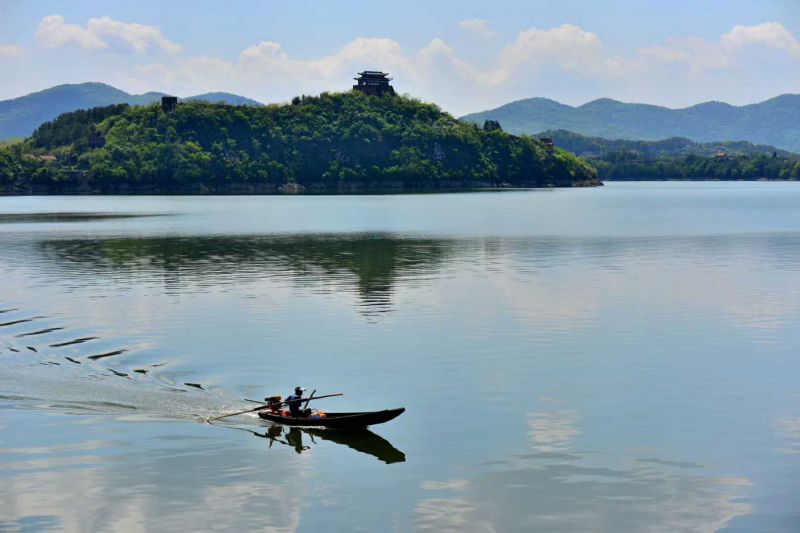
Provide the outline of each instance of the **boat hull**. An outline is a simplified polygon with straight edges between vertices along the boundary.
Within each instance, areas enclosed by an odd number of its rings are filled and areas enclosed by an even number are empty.
[[[258,411],[258,417],[271,422],[288,426],[311,427],[323,427],[331,429],[362,429],[369,426],[387,422],[397,417],[404,412],[406,408],[399,408],[372,412],[337,413],[326,413],[325,418],[285,417],[266,411]]]

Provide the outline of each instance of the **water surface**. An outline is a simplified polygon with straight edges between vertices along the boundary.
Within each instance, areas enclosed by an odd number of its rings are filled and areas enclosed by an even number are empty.
[[[432,195],[299,197],[0,197],[0,531],[267,529],[279,531],[425,530],[526,531],[788,531],[800,529],[800,391],[797,384],[800,325],[800,186],[792,183],[609,183],[605,188]],[[319,403],[328,410],[365,410],[406,406],[403,417],[355,437],[270,427],[251,416],[232,419],[222,427],[202,423],[208,416],[248,407],[241,399],[288,393],[297,384],[346,396]]]

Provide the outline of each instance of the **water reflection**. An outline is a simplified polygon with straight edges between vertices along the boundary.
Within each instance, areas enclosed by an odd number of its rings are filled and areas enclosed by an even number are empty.
[[[160,214],[128,213],[84,212],[47,212],[43,213],[0,213],[0,224],[27,223],[48,223],[71,222],[84,222],[145,217],[168,216]]]
[[[740,500],[749,490],[750,483],[744,478],[692,477],[636,463],[629,468],[594,467],[577,464],[584,457],[576,456],[569,461],[544,454],[519,458],[502,470],[488,473],[469,482],[464,489],[454,489],[458,495],[426,498],[417,505],[417,526],[424,530],[463,529],[463,524],[470,524],[467,530],[546,531],[646,531],[654,528],[665,531],[716,531],[725,527],[733,518],[751,513],[753,506]]]
[[[782,451],[787,454],[794,455],[800,455],[800,416],[786,416],[778,418],[777,422],[777,428],[779,434],[787,445]]]
[[[275,443],[291,447],[299,454],[311,449],[317,443],[317,439],[344,445],[358,452],[372,456],[386,464],[405,462],[405,454],[393,446],[389,441],[367,429],[352,431],[339,431],[309,428],[286,427],[275,424],[267,427],[263,432],[259,432],[240,427],[226,426],[235,429],[246,431],[257,437],[268,439],[270,450]]]
[[[483,276],[482,285],[468,292],[456,290],[448,295],[469,310],[476,299],[498,299],[521,320],[537,328],[582,328],[595,322],[605,306],[638,305],[643,298],[663,309],[690,308],[704,314],[724,312],[738,325],[771,343],[790,317],[800,313],[800,288],[785,281],[797,267],[793,259],[800,251],[800,234],[784,234],[626,238],[555,238],[547,237],[464,239],[423,238],[386,234],[324,235],[246,235],[43,239],[27,244],[10,241],[7,262],[74,290],[91,290],[106,294],[108,284],[119,290],[156,285],[165,295],[217,291],[244,292],[267,280],[290,284],[303,293],[353,293],[359,310],[367,315],[394,310],[399,288],[424,286],[448,277]],[[761,276],[756,290],[742,280],[742,265],[746,265],[745,276]],[[768,269],[777,275],[766,279],[758,273]]]
[[[180,289],[190,282],[220,285],[253,281],[267,277],[290,278],[302,288],[328,287],[352,289],[358,294],[364,307],[370,310],[389,310],[397,283],[406,278],[424,276],[438,268],[454,253],[454,242],[440,239],[405,239],[384,235],[342,236],[282,236],[168,237],[147,238],[43,240],[38,243],[43,257],[58,265],[59,275],[74,273],[84,278],[95,276],[130,281],[132,277],[138,281],[163,281],[166,289]]]
[[[568,450],[573,438],[579,434],[577,413],[571,409],[558,409],[549,411],[536,412],[528,415],[529,438],[535,449],[541,452],[556,452]],[[544,398],[542,402],[553,403],[563,403],[555,398]]]
[[[416,525],[419,530],[495,531],[648,531],[654,528],[660,531],[715,531],[725,528],[734,518],[752,513],[752,505],[741,500],[750,493],[751,481],[741,477],[720,477],[702,471],[703,466],[688,462],[636,457],[603,457],[597,452],[576,452],[574,440],[580,433],[576,411],[559,406],[528,415],[529,436],[535,452],[514,455],[496,462],[485,472],[473,478],[423,482],[419,488],[437,494],[418,501],[416,509]]]
[[[92,419],[77,422],[49,416],[46,423],[32,422],[18,431],[29,439],[45,435],[49,423],[68,422],[59,425],[58,446],[0,447],[0,463],[5,467],[0,473],[0,531],[44,531],[50,529],[65,531],[175,531],[244,530],[296,531],[308,492],[309,468],[288,455],[273,454],[266,468],[262,450],[241,445],[221,435],[209,434],[208,426],[182,425],[176,428],[165,428],[163,424],[136,424],[136,442],[115,440],[131,435],[123,422]],[[102,439],[111,430],[114,440]],[[20,416],[17,423],[26,423]]]

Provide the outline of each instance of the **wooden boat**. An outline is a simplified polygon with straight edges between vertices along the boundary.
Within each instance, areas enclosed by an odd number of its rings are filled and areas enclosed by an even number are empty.
[[[258,411],[258,417],[279,424],[290,426],[321,427],[332,429],[362,429],[368,426],[384,423],[397,417],[404,412],[406,408],[399,408],[372,412],[352,412],[336,413],[326,412],[324,417],[319,418],[283,416],[279,413],[268,411]]]

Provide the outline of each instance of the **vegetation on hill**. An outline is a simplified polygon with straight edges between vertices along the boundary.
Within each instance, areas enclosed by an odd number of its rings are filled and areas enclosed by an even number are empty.
[[[687,139],[675,138],[658,141],[609,140],[595,137],[587,137],[567,131],[560,130],[543,133],[558,146],[584,157],[597,169],[600,178],[606,180],[652,180],[685,179],[752,180],[765,179],[800,180],[800,156],[770,146],[756,145],[746,142],[695,143]]]
[[[0,101],[0,139],[29,136],[40,124],[54,119],[63,113],[84,109],[124,103],[131,105],[147,105],[158,102],[163,93],[150,92],[139,95],[133,95],[106,84],[91,82],[87,83],[59,85],[48,89],[10,100]],[[186,98],[186,100],[203,100],[211,102],[220,102],[235,105],[261,105],[260,103],[250,99],[228,93],[208,93]]]
[[[662,156],[683,156],[690,155],[717,156],[723,154],[734,156],[747,156],[766,155],[771,156],[774,152],[777,157],[787,158],[800,157],[795,153],[777,148],[773,146],[755,144],[745,141],[729,141],[698,143],[686,138],[676,137],[655,141],[619,139],[612,140],[598,137],[591,137],[564,130],[542,132],[538,137],[550,138],[561,148],[582,157],[591,157],[598,158],[610,153],[625,151],[633,151],[646,158],[652,158]]]
[[[6,191],[55,193],[64,192],[262,192],[310,190],[323,191],[397,189],[401,190],[463,188],[482,186],[571,186],[575,184],[597,184],[595,170],[579,158],[529,137],[513,137],[490,124],[486,129],[459,121],[430,104],[403,97],[369,97],[357,92],[296,98],[291,105],[256,107],[217,105],[201,102],[182,103],[172,113],[164,113],[159,106],[114,106],[70,113],[42,126],[27,141],[0,150],[0,184]]]
[[[708,102],[681,109],[671,109],[653,105],[625,103],[605,98],[593,101],[578,107],[569,106],[544,98],[534,98],[513,102],[494,109],[464,116],[463,120],[481,124],[486,120],[497,120],[508,132],[533,134],[547,130],[568,130],[584,135],[613,139],[617,138],[655,140],[673,137],[684,137],[699,142],[739,139],[755,143],[767,144],[795,152],[800,152],[800,94],[785,94],[760,103],[738,107],[719,102]]]

